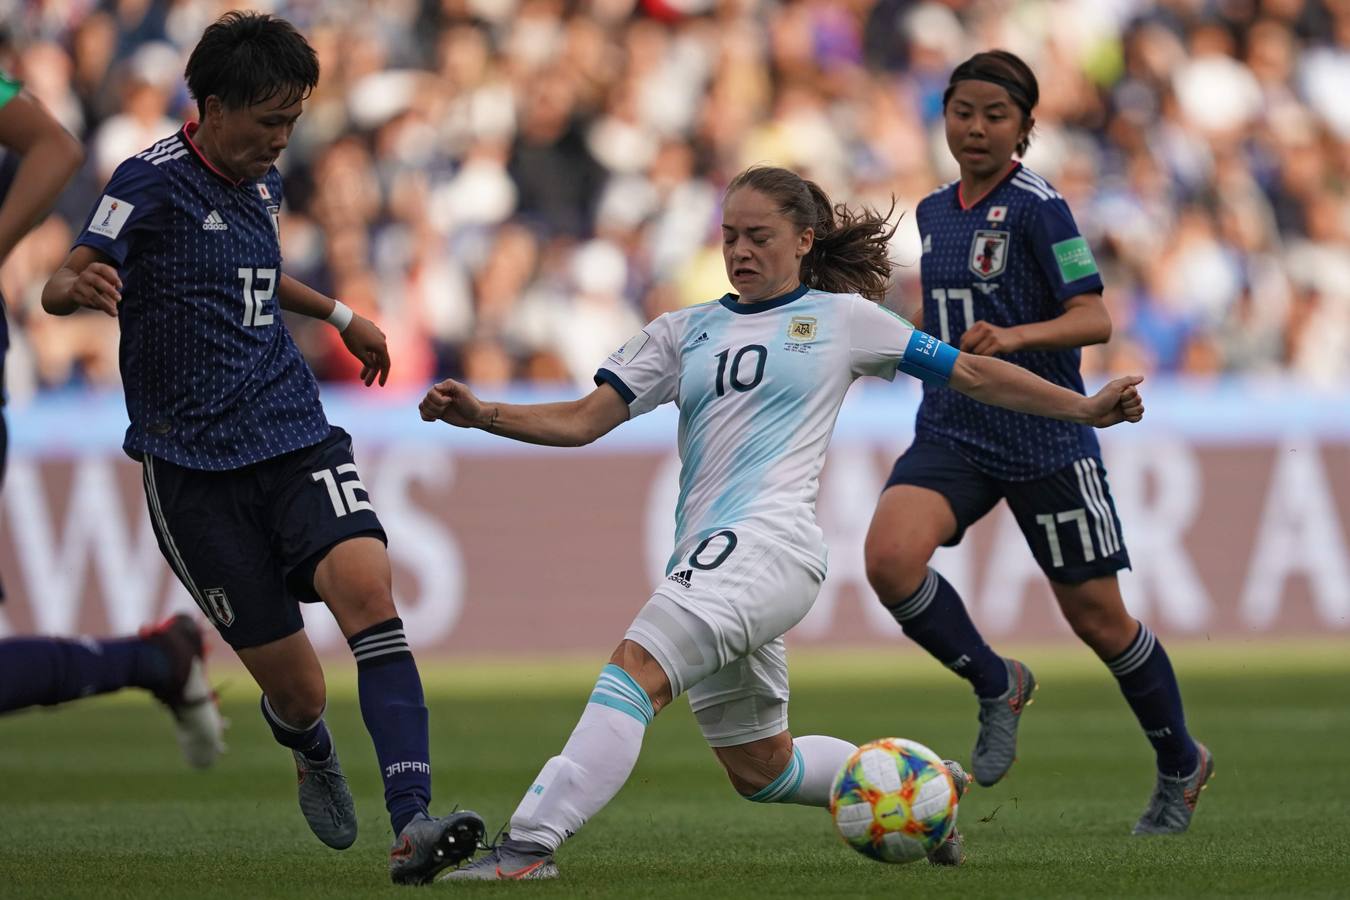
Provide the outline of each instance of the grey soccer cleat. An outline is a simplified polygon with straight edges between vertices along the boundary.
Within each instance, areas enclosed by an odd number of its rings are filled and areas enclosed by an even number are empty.
[[[558,878],[559,872],[551,851],[545,847],[522,841],[512,841],[508,833],[487,855],[466,866],[445,873],[437,880],[532,880]]]
[[[930,864],[942,866],[960,866],[964,860],[964,838],[955,824],[948,837],[935,849],[926,856]],[[953,760],[944,760],[952,779],[956,791],[958,803],[969,789],[970,777],[959,763]]]
[[[345,849],[353,844],[357,836],[357,821],[353,800],[334,747],[328,760],[321,764],[311,761],[298,751],[292,751],[296,766],[300,809],[312,831],[326,845],[335,849]]]
[[[396,884],[419,885],[430,883],[440,871],[469,859],[478,848],[485,834],[485,826],[480,816],[470,811],[458,811],[437,819],[423,812],[405,825],[391,847],[389,855],[389,869],[391,880]]]
[[[187,762],[195,768],[209,768],[226,748],[223,737],[227,722],[220,714],[216,696],[205,674],[205,644],[200,627],[191,616],[180,613],[170,617],[155,627],[142,629],[140,633],[141,638],[158,648],[168,661],[169,682],[153,692],[155,697],[167,707],[174,718],[177,740]]]
[[[1189,776],[1175,777],[1159,774],[1148,807],[1134,827],[1133,835],[1173,834],[1185,832],[1188,828],[1201,792],[1206,788],[1214,773],[1214,758],[1206,746],[1196,741],[1199,758],[1196,769]]]
[[[1021,715],[1026,707],[1032,703],[1032,695],[1038,684],[1029,668],[1018,660],[1004,659],[1008,674],[1008,687],[1004,694],[990,699],[980,698],[980,728],[972,755],[972,766],[976,782],[983,786],[992,786],[1003,778],[1015,760],[1017,732]]]

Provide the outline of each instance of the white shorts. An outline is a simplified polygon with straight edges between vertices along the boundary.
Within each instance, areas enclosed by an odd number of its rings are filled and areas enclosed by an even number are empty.
[[[801,620],[813,605],[821,584],[822,576],[788,545],[740,528],[726,529],[681,549],[669,574],[637,616],[624,637],[641,645],[657,659],[670,681],[674,697],[687,692],[692,709],[709,744],[714,747],[734,746],[776,735],[787,729],[788,676],[783,635]]]

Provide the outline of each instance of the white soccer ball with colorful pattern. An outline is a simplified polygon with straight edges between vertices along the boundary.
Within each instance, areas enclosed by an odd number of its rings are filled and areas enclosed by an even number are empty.
[[[926,746],[910,740],[886,737],[863,745],[850,756],[833,783],[829,809],[840,834],[849,845],[870,858],[889,863],[905,863],[921,859],[939,846],[955,828],[959,796],[954,783],[942,759]]]

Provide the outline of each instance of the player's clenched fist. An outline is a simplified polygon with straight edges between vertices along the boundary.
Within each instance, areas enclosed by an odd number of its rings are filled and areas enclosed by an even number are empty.
[[[418,407],[424,421],[444,421],[452,425],[465,428],[482,427],[485,422],[483,406],[466,386],[451,379],[447,379],[431,387]]]
[[[1092,411],[1087,423],[1096,427],[1106,427],[1123,422],[1137,422],[1141,420],[1144,410],[1143,400],[1136,386],[1143,381],[1143,377],[1137,374],[1114,379],[1088,400]]]

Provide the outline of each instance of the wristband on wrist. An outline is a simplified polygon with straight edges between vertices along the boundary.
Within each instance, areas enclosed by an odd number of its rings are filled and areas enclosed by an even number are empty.
[[[345,331],[350,324],[354,317],[353,311],[345,304],[339,300],[335,300],[333,310],[327,318],[326,321],[334,326],[340,333]]]

